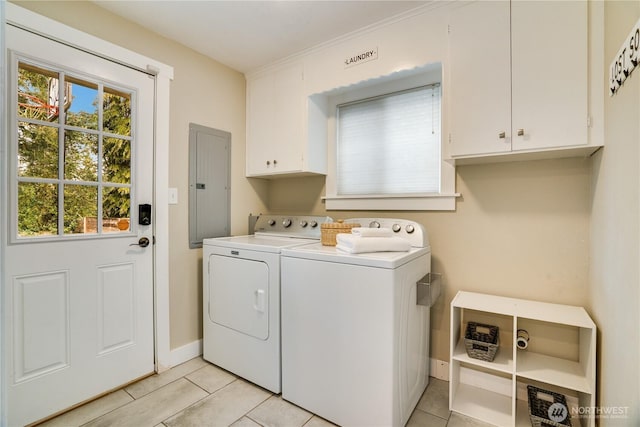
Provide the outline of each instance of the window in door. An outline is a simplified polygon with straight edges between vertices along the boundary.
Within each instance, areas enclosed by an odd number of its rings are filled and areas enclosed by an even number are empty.
[[[132,146],[134,141],[131,123],[135,92],[108,83],[83,77],[63,68],[45,65],[18,59],[15,86],[17,94],[14,151],[14,212],[15,236],[20,239],[89,235],[96,236],[131,232],[132,180]]]

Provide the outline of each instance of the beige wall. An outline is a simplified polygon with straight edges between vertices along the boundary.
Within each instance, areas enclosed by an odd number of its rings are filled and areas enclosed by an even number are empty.
[[[599,328],[599,361],[598,365],[599,381],[599,405],[605,407],[629,407],[629,418],[623,422],[603,419],[600,425],[640,425],[640,208],[640,69],[636,69],[614,96],[605,98],[605,149],[594,158],[591,234],[591,280],[589,292],[592,313]],[[608,68],[640,16],[640,1],[607,1],[605,8],[605,56],[608,76]],[[608,83],[603,81],[603,89],[608,88]]]
[[[202,293],[201,288],[202,250],[189,250],[188,241],[188,127],[190,122],[227,131],[232,134],[232,168],[231,227],[233,235],[247,233],[247,214],[267,211],[262,201],[267,197],[266,183],[262,181],[250,182],[244,177],[245,161],[245,80],[243,75],[177,43],[161,37],[113,14],[87,1],[14,1],[18,5],[174,67],[174,79],[171,83],[169,169],[169,186],[178,188],[179,204],[169,206],[170,228],[170,278],[170,318],[171,348],[174,349],[202,338]]]
[[[432,310],[432,357],[441,360],[449,360],[449,305],[458,290],[464,290],[583,306],[588,305],[589,222],[590,200],[590,159],[571,159],[502,163],[482,165],[458,166],[456,190],[462,194],[455,212],[362,212],[326,211],[319,198],[324,194],[324,178],[308,178],[276,180],[270,184],[269,207],[274,212],[310,213],[330,216],[335,219],[361,216],[408,218],[422,223],[428,231],[432,248],[433,271],[444,274],[445,293]]]

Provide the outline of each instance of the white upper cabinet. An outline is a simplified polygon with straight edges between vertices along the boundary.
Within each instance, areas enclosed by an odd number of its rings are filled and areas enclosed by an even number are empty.
[[[529,153],[572,148],[596,148],[589,141],[589,95],[588,5],[587,1],[557,2],[516,1],[512,2],[478,2],[452,10],[449,29],[451,118],[450,153],[453,158],[469,158],[510,153]]]
[[[511,115],[510,14],[509,2],[479,2],[454,10],[451,17],[450,28],[450,83],[449,87],[451,100],[451,156],[487,153],[498,153],[511,151]]]
[[[324,155],[316,156],[309,149],[309,143],[318,141],[309,139],[307,133],[307,120],[308,114],[307,99],[304,93],[304,68],[302,62],[290,63],[276,69],[264,72],[247,80],[247,114],[246,177],[274,177],[300,175],[315,173],[322,174],[326,173],[326,150]]]

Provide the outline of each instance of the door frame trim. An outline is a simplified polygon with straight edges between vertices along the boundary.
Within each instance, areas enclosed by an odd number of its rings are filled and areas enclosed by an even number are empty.
[[[6,24],[10,23],[48,38],[155,76],[154,137],[154,190],[155,220],[154,233],[155,239],[153,272],[154,294],[154,311],[155,371],[161,372],[171,367],[170,331],[169,316],[169,245],[168,172],[169,162],[170,82],[173,78],[173,67],[134,52],[78,30],[8,2],[1,2],[0,7],[1,42],[0,67],[3,82],[6,77],[4,35]],[[8,374],[8,367],[4,357],[6,353],[4,331],[0,331],[1,362],[0,366],[0,414],[0,425],[6,425],[6,398]],[[2,228],[0,232],[0,267],[4,262],[4,247],[7,243],[6,228],[6,213],[0,212]],[[3,163],[0,167],[3,171],[0,177],[0,196],[6,201],[6,179],[3,175],[7,165]],[[4,317],[4,278],[0,275],[0,306]],[[0,82],[0,99],[6,99],[7,88]],[[7,126],[6,114],[1,115],[3,136],[6,132]],[[0,108],[0,113],[4,113],[4,104]]]

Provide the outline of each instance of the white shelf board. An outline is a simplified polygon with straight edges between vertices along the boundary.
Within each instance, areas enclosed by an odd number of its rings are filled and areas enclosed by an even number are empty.
[[[516,300],[511,298],[497,296],[463,291],[459,291],[452,301],[452,307],[455,307],[506,315],[513,316]]]
[[[459,291],[452,302],[452,307],[468,309],[537,320],[553,323],[563,324],[585,328],[595,329],[595,325],[583,307],[532,301],[463,291]]]
[[[465,349],[464,339],[460,339],[456,347],[452,356],[453,359],[458,361],[496,371],[512,374],[514,373],[514,365],[510,349],[506,348],[499,348],[493,361],[491,362],[481,360],[469,357]]]
[[[534,380],[590,394],[593,393],[585,376],[582,366],[577,362],[526,351],[518,351],[516,372],[517,376]]]
[[[517,307],[516,316],[520,318],[524,318],[585,328],[590,329],[595,329],[595,325],[583,307],[548,303],[523,300],[519,300]]]
[[[488,423],[500,426],[509,426],[513,425],[512,409],[512,398],[507,396],[465,384],[461,383],[455,392],[455,396],[452,405],[450,409],[461,414],[484,421]]]

